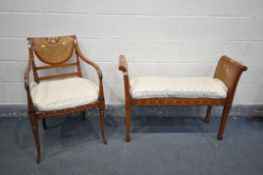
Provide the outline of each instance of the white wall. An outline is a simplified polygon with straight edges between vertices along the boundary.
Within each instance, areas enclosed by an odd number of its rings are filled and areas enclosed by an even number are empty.
[[[101,66],[104,76],[104,84],[107,103],[123,103],[123,83],[121,73],[117,68],[118,55],[123,54],[128,58],[130,70],[130,76],[143,75],[195,76],[202,75],[212,76],[214,69],[219,57],[224,54],[228,55],[248,66],[248,71],[244,73],[239,85],[234,104],[263,104],[263,60],[262,56],[263,46],[263,0],[257,0],[74,0],[22,0],[0,0],[0,104],[24,104],[26,100],[23,85],[23,75],[28,56],[25,38],[29,36],[41,36],[74,34],[78,36],[81,48],[86,55]],[[94,72],[90,72],[89,68],[84,71],[91,76]]]

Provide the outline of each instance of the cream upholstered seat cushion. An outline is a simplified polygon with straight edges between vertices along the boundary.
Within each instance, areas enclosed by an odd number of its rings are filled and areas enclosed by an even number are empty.
[[[94,102],[98,100],[98,94],[99,88],[94,83],[89,80],[83,78],[76,77],[70,78],[56,80],[42,81],[38,84],[31,85],[31,94],[33,102],[34,107],[41,111],[47,111],[56,110],[74,107]]]
[[[171,97],[184,98],[226,98],[227,94],[227,88],[225,84],[221,80],[209,77],[187,77],[179,78],[181,77],[176,78],[168,77],[157,77],[149,76],[147,77],[139,77],[135,78],[130,81],[130,91],[132,98],[138,99],[143,98],[167,98]]]

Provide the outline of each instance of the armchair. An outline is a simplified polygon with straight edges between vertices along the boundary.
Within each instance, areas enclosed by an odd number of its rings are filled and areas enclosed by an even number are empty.
[[[28,110],[29,119],[34,137],[36,153],[36,162],[39,163],[41,158],[38,125],[38,120],[42,119],[43,128],[47,129],[46,120],[47,118],[61,116],[59,115],[82,112],[82,119],[85,120],[85,111],[94,108],[99,108],[101,133],[104,144],[107,144],[104,128],[104,120],[105,106],[102,77],[102,73],[98,65],[91,61],[81,53],[75,34],[70,36],[47,37],[31,38],[27,38],[28,44],[29,57],[24,76],[24,83],[27,96]],[[80,59],[97,70],[99,82],[99,87],[88,79],[83,78],[80,63]],[[62,73],[53,75],[43,76],[39,74],[39,71],[44,71],[59,68],[65,68],[68,67],[75,67],[76,72]],[[35,85],[30,84],[30,72],[32,68]],[[38,59],[46,65],[38,66],[36,60]],[[72,59],[73,55],[75,55],[76,59]],[[69,60],[73,60],[73,62],[68,62]]]

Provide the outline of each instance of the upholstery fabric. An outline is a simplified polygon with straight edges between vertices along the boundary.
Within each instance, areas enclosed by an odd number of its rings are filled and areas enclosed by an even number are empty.
[[[139,77],[135,78],[130,81],[130,91],[132,98],[138,99],[143,98],[167,98],[171,97],[186,98],[225,98],[227,95],[227,88],[225,84],[221,80],[209,77],[180,77],[176,78],[168,77],[158,77],[148,76],[146,77]]]
[[[43,81],[38,84],[31,85],[31,93],[34,106],[37,110],[42,111],[47,111],[56,110],[74,107],[94,102],[98,100],[98,94],[99,88],[94,83],[89,80],[83,78],[76,77],[70,78],[55,80]]]

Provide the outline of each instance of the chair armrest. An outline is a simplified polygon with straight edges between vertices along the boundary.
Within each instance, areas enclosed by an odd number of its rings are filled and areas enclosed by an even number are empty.
[[[75,45],[76,53],[82,60],[96,69],[98,75],[99,81],[99,99],[100,101],[104,101],[104,95],[103,84],[102,80],[103,78],[102,73],[98,65],[95,63],[91,61],[86,57],[85,58],[84,54],[81,53],[83,52],[81,52],[77,42],[75,42]],[[101,104],[104,105],[104,103]]]
[[[76,52],[77,54],[83,61],[92,66],[96,69],[99,79],[100,79],[104,78],[102,77],[102,73],[98,65],[95,63],[91,61],[86,57],[83,55],[79,48],[78,44],[76,43],[75,47],[76,45]]]
[[[24,85],[26,90],[29,91],[30,91],[29,80],[30,71],[32,66],[33,58],[32,52],[29,48],[29,57],[28,61],[24,75]]]
[[[30,90],[29,80],[30,72],[33,62],[33,53],[30,47],[29,50],[29,57],[28,61],[24,75],[24,86],[26,91],[28,104],[28,111],[30,112],[34,111],[33,103],[31,95]]]

